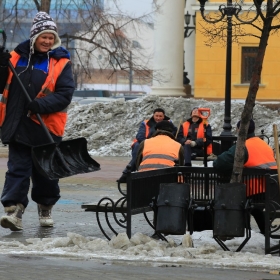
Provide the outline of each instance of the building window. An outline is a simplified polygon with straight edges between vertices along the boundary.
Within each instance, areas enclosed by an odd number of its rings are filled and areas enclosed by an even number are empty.
[[[251,77],[252,77],[253,69],[255,62],[258,50],[258,47],[242,47],[242,54],[241,73],[241,83],[250,83]]]

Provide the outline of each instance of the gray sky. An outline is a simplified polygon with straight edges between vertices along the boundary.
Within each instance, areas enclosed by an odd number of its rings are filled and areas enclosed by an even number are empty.
[[[139,16],[146,13],[150,12],[152,7],[153,0],[140,0],[142,1],[136,0],[117,0],[118,3],[120,8],[123,12],[128,13],[131,15],[135,16]],[[105,7],[112,4],[113,1],[111,0],[105,0]]]

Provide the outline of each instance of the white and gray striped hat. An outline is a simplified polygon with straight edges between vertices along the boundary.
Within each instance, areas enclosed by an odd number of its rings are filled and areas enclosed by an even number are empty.
[[[55,41],[53,46],[52,49],[54,49],[60,46],[61,45],[61,41],[58,35],[57,31],[57,27],[55,23],[51,17],[45,12],[38,12],[35,17],[34,17],[32,26],[30,31],[30,35],[31,47],[33,50],[34,43],[38,37],[40,35],[44,33],[51,33],[55,35]]]

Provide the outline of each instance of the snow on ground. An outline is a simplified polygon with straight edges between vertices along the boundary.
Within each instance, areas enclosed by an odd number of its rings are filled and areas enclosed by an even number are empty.
[[[235,238],[225,243],[231,251],[223,251],[212,237],[212,231],[194,232],[191,239],[188,233],[183,236],[167,236],[168,243],[164,241],[158,241],[140,233],[137,233],[129,240],[126,234],[122,233],[108,241],[103,239],[91,237],[86,238],[78,234],[72,233],[68,233],[66,237],[38,239],[40,238],[27,239],[25,244],[17,241],[5,242],[0,242],[0,254],[17,254],[87,259],[103,259],[107,261],[125,261],[126,263],[143,264],[151,266],[159,266],[163,264],[167,265],[223,268],[243,270],[254,270],[267,272],[272,271],[280,271],[280,266],[279,257],[270,255],[264,255],[264,236],[258,233],[252,232],[252,237],[240,253],[235,251],[245,238]],[[194,247],[190,247],[193,241]]]
[[[177,127],[181,119],[183,122],[188,118],[193,107],[199,107],[210,108],[211,112],[209,119],[214,136],[220,135],[224,121],[224,102],[218,102],[195,99],[168,97],[162,97],[147,95],[146,97],[127,101],[123,99],[117,99],[116,101],[104,103],[94,103],[86,105],[79,105],[73,102],[68,110],[69,116],[66,129],[65,140],[80,137],[85,137],[88,141],[88,149],[93,156],[130,156],[131,152],[130,148],[132,141],[136,134],[140,125],[143,120],[151,117],[154,109],[160,107],[166,111],[166,115],[171,119]],[[256,134],[261,134],[261,130],[270,137],[272,148],[274,144],[273,137],[273,124],[277,124],[279,128],[280,119],[278,111],[270,109],[257,103],[252,114],[256,124]],[[233,127],[232,131],[234,134],[236,125],[241,116],[244,105],[244,101],[236,100],[232,100],[231,109],[231,123]]]

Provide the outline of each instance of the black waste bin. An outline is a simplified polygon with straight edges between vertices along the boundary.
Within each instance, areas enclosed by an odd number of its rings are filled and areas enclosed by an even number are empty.
[[[243,237],[245,234],[245,225],[246,213],[245,209],[246,201],[246,185],[241,183],[229,183],[227,184],[217,185],[215,188],[214,215],[213,235],[216,236],[239,237]]]
[[[180,235],[185,234],[186,230],[187,216],[187,212],[189,207],[190,201],[190,185],[183,183],[161,183],[157,203],[156,231],[157,233]]]

